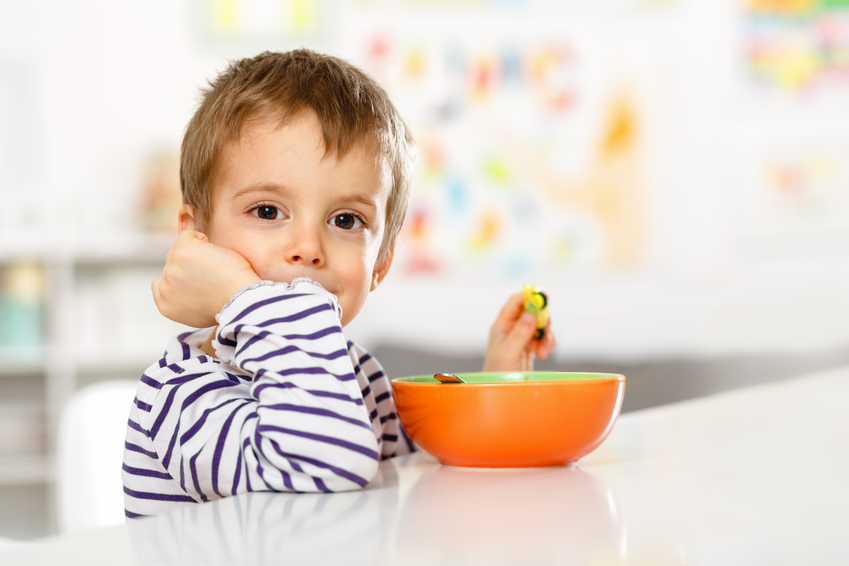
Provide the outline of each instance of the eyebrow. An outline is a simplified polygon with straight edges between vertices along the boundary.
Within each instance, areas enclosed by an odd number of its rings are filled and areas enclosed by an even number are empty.
[[[290,191],[284,186],[271,183],[262,183],[264,184],[253,185],[243,188],[237,191],[233,198],[239,198],[253,193],[262,192],[272,192],[286,196]],[[378,208],[376,199],[364,193],[356,192],[348,195],[344,195],[339,199],[343,202],[348,203],[355,202],[376,209]]]

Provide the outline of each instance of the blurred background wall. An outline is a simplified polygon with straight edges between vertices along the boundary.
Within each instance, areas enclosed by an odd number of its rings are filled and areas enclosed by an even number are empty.
[[[206,82],[234,58],[304,46],[338,55],[361,66],[382,83],[407,120],[421,149],[422,162],[393,271],[347,333],[377,353],[391,375],[474,370],[480,365],[489,327],[505,298],[530,281],[547,291],[558,342],[556,354],[539,368],[621,371],[628,376],[627,411],[849,362],[849,111],[849,0],[151,0],[144,2],[0,0],[0,536],[26,538],[52,532],[50,486],[56,421],[66,399],[83,385],[106,378],[135,377],[160,354],[167,339],[181,328],[159,316],[148,291],[176,234],[178,152],[183,129]]]

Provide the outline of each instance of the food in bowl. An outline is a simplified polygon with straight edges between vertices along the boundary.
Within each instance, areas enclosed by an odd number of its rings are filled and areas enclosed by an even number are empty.
[[[578,460],[598,447],[609,434],[619,413],[624,395],[625,376],[616,374],[559,372],[457,373],[464,383],[441,383],[432,376],[401,377],[391,381],[399,419],[406,432],[416,444],[443,464],[461,467],[511,468],[562,466]]]

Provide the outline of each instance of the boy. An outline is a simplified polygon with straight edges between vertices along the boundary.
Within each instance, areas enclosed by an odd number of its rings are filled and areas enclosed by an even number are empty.
[[[414,450],[398,422],[388,380],[377,361],[361,347],[345,339],[341,329],[358,314],[368,296],[384,279],[392,263],[395,241],[405,214],[415,149],[405,125],[382,88],[347,62],[303,49],[287,53],[266,53],[231,64],[210,86],[185,133],[181,155],[181,182],[184,204],[179,213],[181,233],[168,255],[163,275],[151,285],[155,301],[163,316],[202,329],[172,338],[163,357],[143,374],[128,424],[123,471],[126,516],[131,517],[158,514],[183,505],[251,491],[339,491],[363,488],[377,473],[379,460]],[[523,312],[521,292],[510,299],[492,329],[484,370],[531,370],[533,354],[546,358],[555,345],[550,331],[543,340],[534,340],[535,318]]]

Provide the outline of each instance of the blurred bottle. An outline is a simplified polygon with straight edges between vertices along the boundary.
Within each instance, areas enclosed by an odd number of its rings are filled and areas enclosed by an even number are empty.
[[[42,346],[45,340],[45,307],[44,303],[45,293],[45,281],[43,268],[39,264],[27,262],[9,265],[4,269],[0,269],[0,348],[25,348]]]

